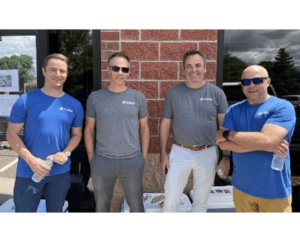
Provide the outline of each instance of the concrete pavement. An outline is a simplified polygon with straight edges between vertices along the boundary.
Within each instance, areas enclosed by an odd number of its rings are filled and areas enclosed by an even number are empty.
[[[11,198],[13,197],[13,190],[15,179],[15,174],[17,159],[17,154],[13,150],[5,149],[4,150],[0,150],[0,206],[6,201]],[[8,147],[9,145],[5,140],[4,144]]]
[[[15,179],[7,178],[0,178],[0,206],[6,201],[11,198],[13,197],[13,190]]]

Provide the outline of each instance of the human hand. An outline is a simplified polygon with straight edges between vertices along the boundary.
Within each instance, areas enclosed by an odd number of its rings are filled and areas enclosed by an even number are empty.
[[[169,168],[169,159],[167,155],[161,155],[160,158],[161,158],[160,161],[160,168],[164,176],[166,176]]]
[[[35,158],[31,164],[30,167],[35,174],[39,177],[43,179],[46,175],[48,175],[51,170],[51,167],[48,166],[45,162],[45,161],[39,158]]]
[[[63,152],[57,152],[56,154],[48,156],[48,157],[52,157],[53,161],[58,164],[61,165],[65,164],[68,160],[68,156]]]
[[[224,179],[228,176],[230,169],[230,160],[225,158],[223,158],[220,162],[216,168],[216,171],[218,175],[220,178]]]
[[[284,138],[275,149],[274,152],[283,157],[285,157],[287,154],[289,150],[289,145],[288,143]]]

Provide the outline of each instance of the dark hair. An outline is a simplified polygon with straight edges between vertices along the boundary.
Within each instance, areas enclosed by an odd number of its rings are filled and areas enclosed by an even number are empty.
[[[43,68],[46,68],[47,65],[49,60],[52,59],[57,59],[63,61],[68,65],[69,65],[69,58],[62,54],[58,53],[52,53],[54,54],[49,54],[44,60],[43,64]]]
[[[128,62],[129,63],[130,63],[130,59],[127,54],[126,54],[123,52],[117,52],[112,54],[111,54],[108,59],[108,65],[110,65],[110,61],[114,58],[117,57],[121,57],[125,58]]]
[[[187,57],[193,55],[197,55],[197,54],[201,56],[202,57],[204,61],[204,65],[206,65],[206,58],[205,54],[200,51],[196,50],[191,50],[187,51],[185,54],[184,52],[183,59],[183,67],[185,67],[185,62]]]

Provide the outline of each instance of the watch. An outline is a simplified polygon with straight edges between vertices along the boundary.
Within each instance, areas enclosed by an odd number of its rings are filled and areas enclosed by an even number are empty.
[[[65,151],[65,153],[69,158],[71,156],[71,152],[69,151]]]
[[[228,154],[223,154],[222,158],[229,159],[232,157]]]
[[[231,130],[225,130],[222,135],[226,140],[230,140],[228,138],[230,134]]]

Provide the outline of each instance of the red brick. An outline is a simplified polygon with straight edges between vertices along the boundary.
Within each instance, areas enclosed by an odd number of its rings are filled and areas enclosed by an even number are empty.
[[[147,153],[160,153],[160,148],[159,137],[150,137],[150,141],[149,152]]]
[[[101,80],[108,80],[109,79],[108,74],[108,72],[107,71],[103,71],[102,69],[101,74]],[[102,85],[102,87],[103,87],[103,86]]]
[[[108,59],[111,54],[115,52],[116,51],[106,50],[105,51],[101,51],[101,61],[107,62]]]
[[[131,60],[158,60],[158,45],[157,43],[147,42],[133,42],[129,43],[125,42],[126,43],[122,43],[122,51],[123,51],[127,53]]]
[[[157,118],[153,118],[150,116],[149,115],[149,120],[148,120],[149,122],[150,136],[158,136],[158,120]]]
[[[217,43],[205,42],[201,43],[200,44],[200,48],[201,52],[205,53],[205,54],[207,58],[207,60],[216,60],[217,58]]]
[[[142,75],[141,77],[142,79],[161,80],[176,80],[177,78],[178,73],[177,62],[143,62],[145,63],[141,63],[141,71]]]
[[[102,62],[101,60],[101,70],[106,70],[107,68],[107,63],[108,65],[107,60],[103,60]]]
[[[167,81],[163,82],[160,82],[160,98],[165,98],[168,90],[172,87],[182,82],[183,81]]]
[[[216,80],[217,72],[217,66],[216,62],[208,62],[207,65],[206,79],[215,80]]]
[[[181,40],[194,40],[198,41],[211,40],[217,40],[218,35],[217,34],[217,30],[181,30]]]
[[[157,41],[168,40],[178,40],[178,30],[142,30],[141,40],[153,40]]]
[[[161,55],[161,60],[182,60],[182,57],[185,52],[192,49],[197,49],[197,43],[188,43],[184,42],[182,43],[178,42],[180,43],[161,43],[160,51]]]
[[[124,40],[139,40],[140,32],[139,30],[121,30],[121,39]]]
[[[137,62],[130,61],[130,74],[128,79],[139,79],[139,63]]]
[[[149,116],[152,118],[157,118],[161,116],[161,111],[160,113],[161,107],[160,109],[161,102],[157,100],[149,100],[147,101],[148,105]]]
[[[157,82],[139,81],[129,81],[127,82],[128,86],[132,88],[140,91],[144,93],[146,98],[149,99],[157,98],[158,96],[158,84]]]
[[[164,102],[164,100],[157,100],[157,116],[160,120],[162,113]]]
[[[101,44],[101,50],[108,50],[117,51],[119,50],[119,46],[120,46],[119,42],[102,41]]]
[[[101,41],[108,40],[114,40],[119,41],[120,37],[119,39],[119,31],[109,31],[107,32],[101,31]]]

